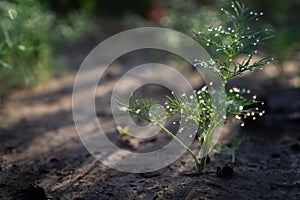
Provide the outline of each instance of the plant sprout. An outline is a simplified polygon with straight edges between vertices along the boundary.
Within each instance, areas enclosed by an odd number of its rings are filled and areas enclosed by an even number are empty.
[[[258,107],[264,102],[257,101],[255,95],[250,98],[250,90],[235,88],[227,89],[227,84],[228,80],[242,74],[246,71],[252,71],[256,68],[261,68],[273,60],[271,56],[267,56],[257,60],[253,60],[253,55],[258,53],[257,46],[267,40],[273,37],[267,29],[257,30],[251,27],[252,23],[257,22],[263,13],[250,11],[245,5],[236,1],[229,4],[228,8],[221,8],[221,12],[225,15],[228,20],[221,25],[209,27],[207,30],[200,31],[196,33],[196,39],[201,44],[218,53],[215,58],[208,61],[195,61],[194,68],[204,68],[212,71],[220,75],[222,79],[222,85],[227,91],[224,99],[218,99],[223,108],[226,109],[225,115],[221,116],[212,101],[210,93],[215,91],[209,91],[206,85],[199,90],[195,90],[192,94],[182,94],[178,97],[172,91],[172,95],[166,97],[166,101],[162,109],[158,106],[154,106],[159,102],[148,99],[144,99],[140,97],[136,97],[131,93],[129,103],[120,97],[117,98],[122,111],[125,111],[161,128],[167,134],[184,148],[193,158],[195,162],[196,174],[200,174],[205,168],[207,156],[212,141],[213,135],[217,127],[225,123],[237,121],[241,121],[241,126],[245,125],[242,120],[249,117],[255,120],[257,116],[262,116],[265,112]],[[198,156],[164,125],[165,120],[172,116],[179,116],[184,116],[187,122],[198,124],[198,129],[190,133],[190,137],[197,136],[202,155]],[[190,127],[184,127],[178,130],[180,132]],[[242,62],[239,61],[241,56],[245,57]],[[172,124],[181,123],[173,120]],[[213,85],[212,81],[209,85]]]
[[[121,137],[127,136],[130,130],[130,126],[125,126],[123,129],[121,126],[117,126],[116,129],[117,134]]]
[[[232,138],[231,143],[230,145],[221,144],[221,145],[216,148],[215,147],[215,152],[221,154],[230,155],[231,157],[231,163],[235,163],[236,157],[236,153],[237,149],[247,141],[251,138],[250,137],[246,135],[242,135],[244,136],[238,137],[236,136]]]

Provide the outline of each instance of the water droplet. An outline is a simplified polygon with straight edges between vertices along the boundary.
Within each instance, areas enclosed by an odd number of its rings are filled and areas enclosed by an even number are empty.
[[[243,124],[242,122],[240,126],[242,127],[246,126],[245,125],[244,121]]]
[[[260,12],[261,17],[263,14],[263,12]]]

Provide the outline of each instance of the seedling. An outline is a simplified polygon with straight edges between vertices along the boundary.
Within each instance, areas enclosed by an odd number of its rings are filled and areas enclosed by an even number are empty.
[[[123,144],[129,145],[130,144],[130,140],[129,139],[128,134],[130,130],[130,126],[125,126],[123,129],[121,126],[117,126],[116,128],[116,132],[119,136],[119,138],[118,138],[120,143]]]
[[[214,59],[207,61],[195,61],[194,68],[204,68],[212,71],[220,75],[222,79],[222,84],[227,90],[226,97],[222,99],[218,99],[220,104],[226,109],[225,115],[221,116],[213,103],[210,94],[207,86],[202,87],[200,90],[195,90],[191,95],[183,94],[177,97],[174,93],[166,97],[166,101],[163,110],[159,106],[155,106],[158,102],[148,99],[137,97],[131,94],[129,103],[120,97],[118,97],[118,102],[121,110],[137,116],[141,119],[145,120],[150,123],[157,126],[183,147],[193,158],[195,162],[196,174],[201,174],[205,167],[207,157],[214,133],[217,127],[225,123],[237,121],[241,121],[241,126],[246,125],[241,120],[251,116],[255,120],[257,116],[262,116],[265,112],[259,109],[258,105],[264,103],[256,100],[256,95],[250,97],[250,90],[235,88],[227,89],[227,81],[248,71],[252,71],[256,68],[262,68],[265,64],[269,64],[273,59],[269,55],[254,61],[254,55],[258,53],[257,46],[267,40],[273,37],[268,29],[256,29],[251,26],[257,27],[259,19],[263,14],[262,12],[254,12],[245,7],[245,5],[236,1],[231,3],[225,8],[220,9],[226,19],[223,25],[211,26],[204,30],[196,33],[196,38],[202,45],[207,47],[209,51],[213,51],[216,55]],[[201,157],[198,156],[172,132],[167,127],[163,125],[165,120],[174,115],[179,115],[184,116],[187,121],[198,125],[198,130],[191,131],[189,136],[197,136],[201,149]],[[189,130],[189,125],[177,131]],[[173,124],[180,123],[174,120]],[[236,149],[240,144],[238,141]]]
[[[232,138],[231,143],[230,145],[222,144],[219,146],[215,148],[215,152],[221,154],[223,154],[231,156],[231,163],[233,163],[234,165],[236,158],[236,153],[237,149],[247,141],[251,138],[248,137],[250,136],[244,135],[240,137],[238,137],[236,136]]]
[[[116,129],[117,134],[121,137],[127,136],[130,130],[130,127],[129,126],[125,126],[123,129],[121,126],[117,126]]]

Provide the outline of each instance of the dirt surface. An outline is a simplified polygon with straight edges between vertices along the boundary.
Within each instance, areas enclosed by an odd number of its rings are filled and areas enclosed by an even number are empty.
[[[246,134],[250,136],[251,140],[241,146],[237,153],[237,160],[233,167],[233,175],[228,177],[217,176],[217,168],[230,174],[231,170],[225,167],[230,160],[229,156],[212,154],[206,170],[201,176],[195,176],[191,173],[193,169],[193,159],[186,153],[173,164],[158,171],[140,174],[120,172],[103,165],[92,156],[88,152],[82,144],[76,132],[72,116],[72,102],[71,98],[74,76],[70,75],[55,80],[47,85],[31,90],[25,90],[17,92],[8,97],[1,107],[0,119],[2,124],[0,132],[0,199],[118,199],[285,199],[300,199],[300,88],[272,82],[273,78],[259,73],[249,75],[240,80],[234,80],[231,84],[253,89],[260,99],[264,100],[267,113],[262,119],[246,122],[246,127],[242,128],[238,125],[226,126],[223,131],[222,137],[225,141],[232,136]],[[99,92],[97,110],[99,119],[105,122],[108,131],[112,135],[111,139],[117,141],[114,121],[109,116],[109,102],[104,95],[109,95],[118,76],[118,66],[114,66],[108,77],[104,87]],[[151,140],[137,142],[135,148],[142,152],[150,146],[157,146],[170,140],[167,136],[160,134]],[[197,146],[196,141],[191,148],[195,150]]]

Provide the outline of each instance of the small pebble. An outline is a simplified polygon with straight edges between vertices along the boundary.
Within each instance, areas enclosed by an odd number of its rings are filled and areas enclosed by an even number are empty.
[[[216,175],[219,177],[229,178],[229,177],[233,176],[233,167],[228,165],[225,165],[222,169],[221,167],[217,167]]]

